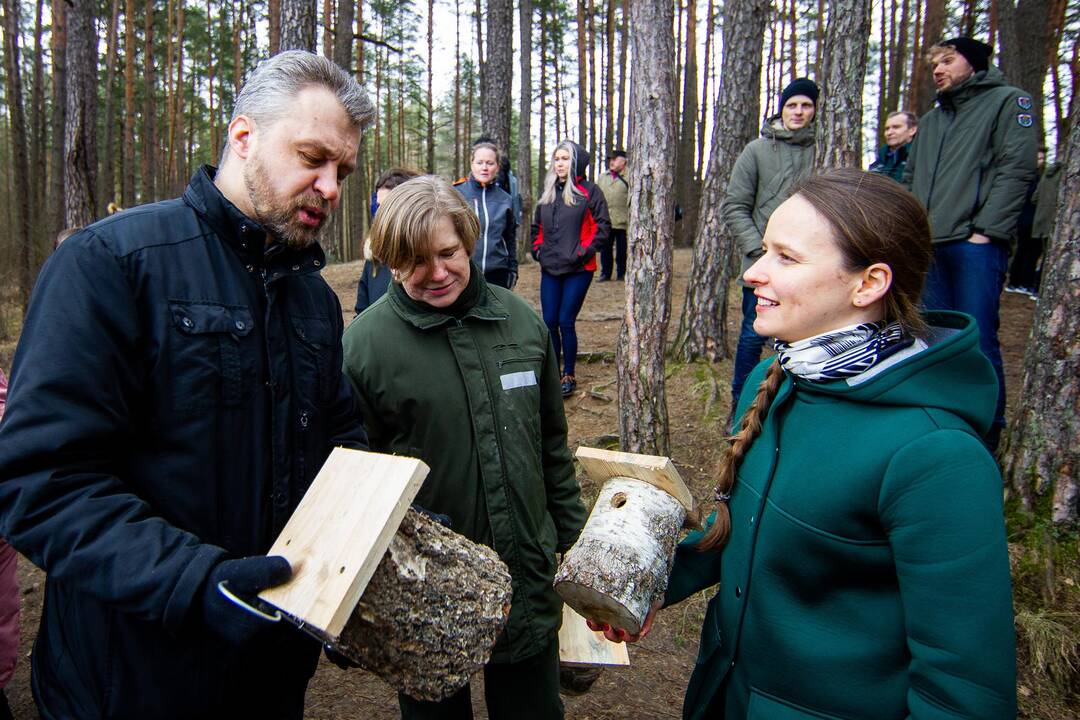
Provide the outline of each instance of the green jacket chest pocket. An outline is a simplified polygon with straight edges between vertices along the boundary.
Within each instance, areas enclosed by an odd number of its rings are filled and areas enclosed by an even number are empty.
[[[340,373],[340,362],[335,362],[334,339],[330,321],[324,318],[293,315],[290,319],[296,341],[293,354],[294,360],[294,386],[298,389],[301,399],[319,406],[324,406],[333,400],[336,383]]]
[[[540,352],[515,344],[500,344],[493,347],[496,362],[497,384],[494,389],[501,397],[500,406],[503,410],[502,424],[506,425],[512,422],[522,424],[539,432],[540,392],[539,385],[544,357]]]
[[[254,318],[249,307],[195,301],[169,300],[170,324],[169,350],[166,361],[169,368],[174,409],[183,411],[212,409],[218,407],[238,407],[250,394],[256,382],[258,350],[253,336]]]

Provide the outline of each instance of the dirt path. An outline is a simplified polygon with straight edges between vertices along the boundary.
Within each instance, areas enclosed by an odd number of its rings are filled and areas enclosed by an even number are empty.
[[[659,615],[653,632],[644,643],[630,647],[631,669],[607,669],[586,696],[566,698],[567,717],[575,720],[656,719],[681,717],[682,695],[694,663],[707,596],[703,593]],[[669,369],[668,394],[673,459],[699,501],[711,494],[711,470],[720,448],[720,424],[727,417],[729,406],[730,361],[713,368],[706,365],[674,365]],[[399,717],[395,694],[380,680],[362,671],[342,671],[323,660],[309,688],[306,716],[314,720],[347,719],[393,720]],[[614,362],[602,360],[578,365],[579,392],[566,403],[571,445],[609,443],[618,433]],[[612,353],[624,310],[623,283],[610,282],[592,285],[578,324],[580,352]],[[20,557],[20,580],[23,591],[23,656],[7,691],[16,718],[36,718],[29,690],[29,651],[40,614],[44,574]],[[1003,300],[1001,335],[1011,404],[1015,402],[1034,304],[1024,296],[1005,294]],[[324,273],[341,298],[346,323],[352,318],[359,263],[331,266]],[[517,292],[538,308],[539,271],[535,263],[524,264]],[[690,264],[689,250],[679,250],[675,256],[674,306],[680,310]],[[473,695],[477,718],[487,718],[482,706],[481,680],[474,684]],[[599,489],[582,477],[584,497],[589,505]],[[740,320],[734,292],[728,315],[732,327]]]

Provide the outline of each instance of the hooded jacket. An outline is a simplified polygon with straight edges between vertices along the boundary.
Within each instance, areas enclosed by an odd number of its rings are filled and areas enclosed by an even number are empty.
[[[1039,238],[1050,238],[1057,213],[1057,206],[1062,170],[1062,163],[1053,163],[1048,165],[1039,181],[1035,196],[1035,213],[1032,230],[1032,237]]]
[[[868,171],[887,176],[898,182],[902,181],[903,173],[907,162],[910,143],[906,143],[893,151],[886,143],[880,147],[875,160],[869,167]]]
[[[479,219],[480,231],[473,253],[472,258],[483,273],[493,270],[505,270],[516,274],[518,266],[516,248],[517,221],[511,196],[493,183],[483,184],[471,175],[456,182],[454,186],[473,209]]]
[[[830,718],[1010,720],[1016,716],[1015,647],[1010,579],[999,470],[979,438],[992,422],[998,386],[991,366],[979,350],[977,326],[968,315],[941,312],[927,316],[934,329],[927,348],[858,383],[847,381],[813,382],[785,377],[757,437],[741,463],[730,497],[731,536],[722,552],[696,552],[692,536],[679,546],[666,597],[669,605],[720,582],[704,618],[698,659],[685,696],[684,718]],[[752,372],[747,387],[761,383],[771,357]],[[743,393],[737,412],[746,413],[755,393]]]
[[[562,275],[584,271],[594,272],[596,268],[595,256],[610,240],[611,225],[606,200],[602,191],[583,176],[591,160],[587,152],[573,142],[574,154],[572,161],[574,184],[582,195],[576,196],[574,205],[568,205],[562,200],[566,182],[557,181],[555,185],[555,199],[549,204],[537,204],[531,229],[533,257],[540,262],[542,270],[551,275]]]
[[[919,130],[911,146],[903,181],[927,209],[934,243],[968,239],[973,233],[980,233],[1003,245],[1015,241],[1017,222],[1028,186],[1036,177],[1037,130],[1031,96],[1019,89],[1005,84],[1004,74],[992,64],[987,70],[975,73],[952,90],[938,93],[938,106],[920,119]]]
[[[492,654],[492,663],[520,662],[546,648],[554,638],[561,619],[562,603],[552,587],[556,552],[564,552],[574,543],[586,517],[567,442],[567,431],[557,363],[546,326],[526,302],[508,290],[487,283],[473,263],[469,284],[452,307],[441,310],[411,299],[399,283],[393,283],[386,295],[348,325],[343,341],[345,368],[362,406],[374,449],[422,458],[432,469],[415,499],[420,506],[450,517],[453,530],[494,549],[509,567],[514,591],[510,615]]]
[[[811,173],[814,164],[815,150],[815,122],[795,130],[787,130],[778,114],[765,122],[761,129],[761,137],[750,142],[736,160],[721,207],[721,214],[729,230],[736,236],[741,263],[740,282],[743,274],[761,254],[763,233],[771,215],[779,205],[787,199],[793,186]]]
[[[263,554],[271,547],[333,446],[367,447],[355,400],[341,373],[341,308],[336,296],[319,274],[326,258],[318,245],[297,251],[276,243],[266,247],[264,229],[233,206],[213,184],[213,167],[195,173],[183,197],[124,211],[87,227],[64,242],[40,271],[14,360],[9,399],[0,434],[0,535],[47,573],[44,604],[32,660],[32,688],[43,718],[189,718],[218,716],[230,699],[253,691],[233,684],[235,667],[267,679],[263,699],[276,697],[288,708],[315,669],[320,645],[282,624],[271,628],[251,647],[227,649],[201,621],[201,594],[212,567],[224,558]]]

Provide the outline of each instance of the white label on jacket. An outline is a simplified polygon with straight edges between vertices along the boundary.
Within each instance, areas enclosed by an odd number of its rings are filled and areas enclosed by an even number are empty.
[[[501,375],[502,388],[507,391],[512,389],[537,385],[537,378],[534,370],[523,371]]]

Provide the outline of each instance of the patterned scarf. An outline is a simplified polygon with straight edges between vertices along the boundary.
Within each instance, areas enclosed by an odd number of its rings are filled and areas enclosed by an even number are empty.
[[[775,342],[775,348],[782,368],[789,374],[808,380],[827,381],[853,377],[866,371],[886,358],[914,343],[914,338],[906,334],[898,321],[887,324],[883,322],[863,323],[842,328],[793,343]]]

